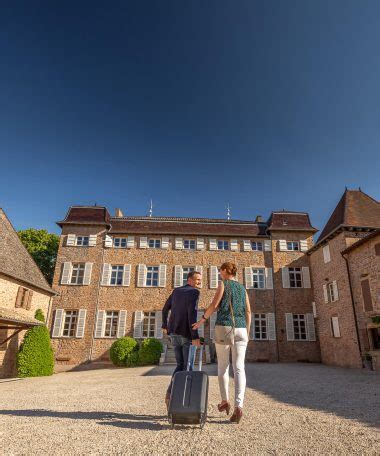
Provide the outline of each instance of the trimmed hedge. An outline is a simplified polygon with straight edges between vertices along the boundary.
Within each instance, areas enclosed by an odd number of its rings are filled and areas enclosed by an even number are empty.
[[[112,345],[110,351],[110,357],[113,363],[118,366],[122,366],[126,365],[128,359],[132,354],[138,350],[138,344],[136,340],[130,337],[124,337],[116,340]]]
[[[162,351],[163,353],[163,348],[162,343],[158,340],[154,338],[143,339],[139,351],[139,361],[141,365],[147,365],[156,364],[159,362]]]
[[[17,355],[17,369],[19,377],[25,377],[48,376],[52,375],[54,371],[54,354],[51,345],[50,337],[48,328],[44,325],[29,329],[26,333]],[[38,309],[35,314],[35,318],[41,321],[45,321],[42,311]]]

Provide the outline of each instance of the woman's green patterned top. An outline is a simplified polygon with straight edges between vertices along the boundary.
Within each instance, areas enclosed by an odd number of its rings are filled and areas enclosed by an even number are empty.
[[[235,328],[246,328],[246,291],[243,285],[234,280],[223,280],[224,287],[224,291],[217,313],[216,325],[225,326],[232,326],[232,319],[229,304],[230,296],[232,297],[231,301],[233,309],[235,321]]]

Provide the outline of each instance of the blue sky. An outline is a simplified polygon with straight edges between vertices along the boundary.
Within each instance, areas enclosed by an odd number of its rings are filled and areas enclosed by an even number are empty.
[[[58,232],[55,221],[62,219],[70,205],[104,204],[112,211],[118,206],[128,215],[147,214],[150,197],[154,199],[154,215],[225,217],[227,202],[232,206],[232,218],[252,219],[258,214],[268,217],[271,211],[282,209],[308,211],[314,225],[321,229],[345,188],[360,188],[380,200],[380,106],[379,1],[319,0],[256,1],[252,0],[193,0],[189,2],[174,0],[116,2],[19,2],[2,6],[0,26],[0,203],[17,229],[32,227]]]

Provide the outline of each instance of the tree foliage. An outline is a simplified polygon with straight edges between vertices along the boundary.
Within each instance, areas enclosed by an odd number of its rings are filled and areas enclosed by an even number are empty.
[[[59,243],[59,236],[55,234],[49,233],[45,230],[41,229],[41,230],[32,228],[24,230],[20,230],[18,234],[22,242],[37,264],[43,274],[49,283],[52,284],[55,266]]]

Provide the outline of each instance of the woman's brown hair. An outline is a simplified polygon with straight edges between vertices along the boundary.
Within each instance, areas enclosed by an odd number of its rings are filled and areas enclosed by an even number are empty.
[[[225,271],[230,275],[236,276],[237,270],[236,264],[232,262],[226,262],[221,265],[220,269]]]

